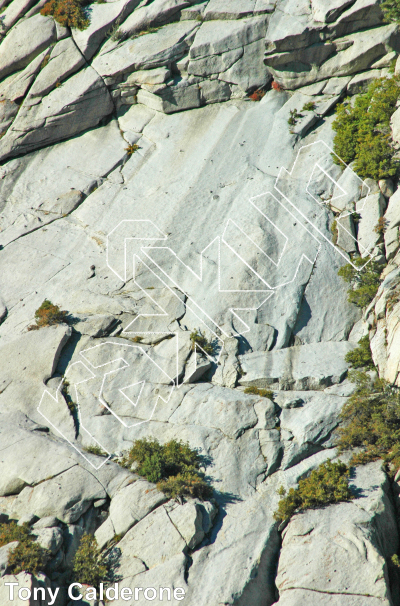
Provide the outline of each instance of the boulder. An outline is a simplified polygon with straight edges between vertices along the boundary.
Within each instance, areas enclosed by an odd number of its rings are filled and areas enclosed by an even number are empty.
[[[58,42],[54,47],[49,54],[48,62],[41,70],[33,85],[29,91],[29,104],[33,105],[39,101],[36,97],[43,97],[47,95],[64,80],[80,69],[85,63],[85,59],[76,46],[71,38],[67,38]]]
[[[33,488],[27,487],[21,491],[12,506],[12,517],[19,519],[29,511],[40,517],[54,516],[66,524],[70,524],[78,520],[89,508],[95,500],[105,498],[107,494],[104,488],[91,473],[79,467],[75,466],[56,477],[38,485]]]
[[[145,517],[154,509],[164,502],[166,499],[165,495],[156,489],[155,485],[143,480],[138,480],[118,491],[111,501],[110,508],[110,517],[116,535],[123,535],[135,524]]]
[[[170,417],[170,422],[179,425],[187,424],[206,425],[220,430],[231,439],[236,439],[248,429],[257,425],[257,416],[254,409],[256,403],[262,401],[260,397],[248,395],[227,388],[205,384],[200,384],[188,393],[179,407]]]
[[[147,5],[138,7],[122,24],[118,30],[122,37],[128,37],[141,32],[145,32],[147,28],[158,25],[167,23],[175,15],[181,10],[189,6],[191,2],[187,0],[157,0]]]
[[[39,579],[32,575],[22,572],[17,575],[7,575],[0,579],[0,599],[3,604],[11,603],[15,606],[34,606],[41,606],[41,601],[30,598],[28,603],[26,591],[22,593],[22,599],[18,595],[18,589],[25,586],[30,592],[32,596],[34,589],[43,586]],[[17,583],[16,588],[14,585],[14,591],[12,600],[10,600],[10,587],[5,585],[7,583]]]
[[[366,198],[362,198],[356,205],[357,212],[361,215],[361,219],[359,220],[357,238],[359,251],[362,257],[370,255],[375,246],[379,241],[381,237],[379,229],[379,221],[383,215],[386,205],[384,196],[380,192],[375,194],[370,195]]]
[[[398,545],[398,534],[394,516],[394,510],[389,493],[389,481],[379,461],[357,469],[355,476],[350,482],[350,486],[356,496],[352,502],[338,504],[325,508],[306,511],[293,517],[284,532],[276,582],[281,597],[295,589],[310,590],[317,593],[348,594],[355,596],[370,596],[390,603],[391,599],[385,559],[395,553]],[[353,574],[355,562],[359,571],[357,575]]]
[[[311,33],[313,33],[315,42],[319,39],[319,34],[317,29],[312,30],[308,35],[309,39],[306,45],[300,49],[289,49],[285,52],[266,52],[265,63],[270,69],[275,79],[281,82],[287,88],[297,88],[329,77],[333,73],[337,76],[347,76],[370,69],[378,60],[393,50],[398,51],[400,40],[396,24],[390,24],[370,30],[353,33],[347,36],[326,42],[319,42],[312,45]],[[270,42],[269,47],[273,50],[274,43]]]
[[[212,54],[198,59],[194,59],[190,60],[186,71],[191,74],[204,77],[223,72],[229,68],[243,56],[243,48],[240,47],[217,55]]]
[[[123,539],[118,543],[118,547],[121,551],[120,565],[118,572],[124,579],[132,575],[132,567],[138,560],[148,568],[152,568],[159,565],[167,560],[180,553],[188,551],[186,543],[172,522],[164,506],[161,506],[149,514],[137,524],[127,532]],[[157,549],[154,549],[154,545],[157,545]]]
[[[2,14],[1,28],[3,34],[13,26],[31,7],[35,3],[34,0],[17,0],[6,7]]]
[[[0,547],[0,578],[4,576],[7,570],[10,551],[11,551],[17,547],[19,543],[18,541],[14,541],[12,542],[7,544]]]
[[[41,547],[50,551],[52,555],[55,555],[60,549],[63,543],[63,533],[61,529],[57,528],[44,528],[40,529],[36,529],[32,532],[36,535],[36,541]]]
[[[54,20],[52,18],[35,15],[18,23],[3,40],[0,46],[0,78],[24,68],[54,41],[56,36],[56,28]]]
[[[185,21],[167,25],[155,33],[151,33],[123,42],[114,49],[107,52],[100,52],[93,61],[93,67],[101,76],[114,79],[123,74],[128,74],[141,69],[149,69],[164,66],[173,61],[179,60],[189,48],[189,42],[198,27],[196,23]]]
[[[357,252],[357,243],[355,231],[354,226],[353,216],[345,211],[336,221],[337,225],[337,246],[339,247],[349,254]]]
[[[107,35],[112,37],[114,32],[118,31],[118,25],[135,9],[140,0],[115,0],[117,1],[92,5],[90,11],[90,22],[88,27],[82,30],[72,28],[73,39],[76,45],[80,50],[87,62],[92,58]]]
[[[140,104],[137,104],[123,110],[121,109],[118,116],[118,123],[123,132],[128,132],[141,133],[147,124],[151,121],[155,114],[154,111]]]
[[[264,45],[264,41],[258,40],[244,46],[242,57],[225,70],[220,70],[222,73],[218,76],[221,80],[238,85],[244,91],[251,91],[265,86],[270,81],[271,77],[267,68],[262,61],[262,48]]]
[[[360,93],[365,92],[368,87],[374,80],[383,76],[382,70],[376,69],[364,71],[353,76],[350,81],[347,88],[349,95],[355,95]]]
[[[388,206],[384,216],[386,227],[384,236],[386,255],[387,260],[390,261],[396,254],[400,246],[399,237],[400,215],[400,204],[399,206],[400,193],[399,188],[389,199]]]
[[[137,98],[139,103],[143,104],[154,110],[166,113],[172,113],[198,107],[201,105],[199,85],[188,85],[186,86],[173,86],[167,87],[158,93],[157,95],[142,89],[139,92]]]
[[[31,106],[28,99],[27,104],[21,109],[11,128],[7,132],[0,142],[0,157],[4,158],[8,156],[23,153],[70,137],[98,124],[100,120],[111,113],[114,108],[110,95],[102,79],[92,67],[88,66],[70,78],[62,85],[54,89],[44,98],[40,104]]]
[[[209,502],[203,502],[197,499],[194,499],[181,505],[174,503],[165,504],[170,519],[178,531],[184,539],[189,549],[194,550],[201,542],[205,536],[211,529],[213,521],[217,512],[215,505]]]
[[[241,385],[255,386],[261,388],[275,386],[282,390],[295,389],[301,390],[314,389],[319,390],[336,383],[340,383],[346,375],[349,364],[344,361],[345,354],[353,348],[348,342],[332,342],[318,343],[291,347],[270,352],[245,354],[239,357],[242,368],[245,373],[239,381]]]
[[[241,48],[264,37],[266,30],[266,21],[265,17],[261,16],[248,19],[241,19],[238,21],[207,21],[202,24],[196,35],[193,43],[190,48],[189,56],[191,60],[216,55]]]

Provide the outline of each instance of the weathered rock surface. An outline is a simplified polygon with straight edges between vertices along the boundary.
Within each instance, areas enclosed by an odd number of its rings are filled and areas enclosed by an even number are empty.
[[[377,0],[292,1],[244,0],[155,0],[147,4],[129,0],[91,4],[87,30],[68,29],[39,14],[44,1],[15,0],[3,10],[0,52],[0,293],[0,522],[14,519],[30,525],[38,543],[51,551],[47,575],[17,577],[26,587],[66,586],[83,533],[94,534],[101,549],[110,552],[123,587],[182,587],[191,606],[255,606],[319,604],[334,606],[396,606],[398,591],[387,573],[391,556],[398,550],[396,520],[388,481],[378,462],[352,471],[353,501],[297,514],[283,531],[274,519],[280,485],[288,489],[327,459],[335,459],[335,434],[342,408],[356,387],[346,379],[345,355],[369,331],[373,357],[381,376],[398,385],[400,367],[397,191],[389,182],[361,181],[349,166],[343,171],[331,161],[333,108],[347,94],[356,95],[374,78],[388,75],[400,49],[398,25],[385,23]],[[211,501],[187,498],[180,502],[169,500],[153,484],[117,464],[136,439],[151,437],[161,441],[182,440],[200,452],[201,470],[214,489]],[[337,274],[352,253],[372,251],[389,264],[377,296],[365,314],[347,301],[347,286]],[[26,332],[45,297],[69,312],[66,325]],[[206,353],[193,345],[194,330],[207,338]],[[6,573],[9,545],[0,549],[0,575]],[[244,393],[246,386],[273,389],[272,395]],[[386,228],[383,236],[374,229],[383,216]],[[0,583],[0,604],[8,603],[2,579]],[[69,606],[64,589],[55,606]],[[287,124],[294,110],[302,115],[294,125]],[[397,141],[397,111],[391,123]],[[136,603],[147,604],[143,591]],[[352,212],[362,216],[355,226]]]
[[[325,509],[313,510],[294,516],[283,534],[283,541],[278,570],[277,585],[281,597],[288,595],[295,589],[306,590],[323,594],[343,595],[346,604],[346,594],[379,599],[388,605],[391,600],[385,559],[398,549],[398,533],[386,475],[378,462],[358,468],[350,484],[357,498],[349,503],[342,503]],[[352,569],[356,562],[360,562],[357,567],[359,574],[355,576]],[[361,595],[359,589],[360,577],[364,578],[360,584],[365,588]],[[282,604],[291,604],[290,597],[283,599]],[[306,597],[308,593],[300,594],[296,597]]]
[[[287,348],[273,352],[247,354],[239,358],[245,375],[240,379],[240,384],[259,387],[274,386],[279,389],[322,389],[336,383],[340,383],[347,373],[348,365],[344,360],[345,354],[353,348],[348,342],[312,344]]]

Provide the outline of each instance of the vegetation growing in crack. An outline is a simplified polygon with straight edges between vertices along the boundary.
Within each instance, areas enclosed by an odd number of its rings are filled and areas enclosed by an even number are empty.
[[[66,323],[66,316],[68,312],[63,310],[60,310],[59,306],[55,305],[49,300],[45,299],[39,308],[35,311],[35,318],[36,324],[28,326],[28,331],[34,330],[38,330],[40,328],[57,324]]]
[[[333,462],[329,460],[310,473],[309,477],[299,480],[297,489],[291,488],[287,494],[283,487],[279,489],[278,494],[283,497],[279,502],[277,511],[274,513],[274,517],[277,521],[281,522],[289,520],[295,513],[312,508],[319,508],[326,505],[350,500],[354,497],[350,491],[348,483],[349,477],[349,468],[343,462]]]
[[[377,223],[374,228],[375,233],[382,235],[386,232],[387,226],[387,221],[384,217],[380,217]]]
[[[139,149],[139,145],[135,144],[129,144],[127,148],[125,148],[125,152],[126,151],[128,156],[134,155],[132,154]]]
[[[254,387],[256,386],[245,387],[244,392],[246,394],[257,395],[263,397],[273,400],[273,392],[270,390]]]
[[[344,102],[336,106],[336,118],[332,126],[335,132],[333,161],[343,167],[343,161],[347,164],[354,162],[353,170],[362,178],[372,178],[376,180],[394,176],[399,170],[399,160],[395,158],[390,131],[390,119],[396,108],[396,104],[400,94],[400,82],[397,76],[389,78],[379,78],[372,82],[365,93],[358,95],[353,105],[350,98],[346,98]]]
[[[370,345],[369,335],[366,335],[358,341],[358,347],[354,348],[353,350],[348,352],[345,357],[345,361],[349,363],[353,369],[362,368],[360,367],[369,368],[374,368],[374,365],[371,352]]]
[[[332,237],[332,241],[335,246],[337,245],[338,237],[338,227],[337,222],[335,219],[332,223],[331,228]]]
[[[210,355],[214,355],[214,348],[213,343],[206,338],[201,332],[196,329],[190,334],[190,339],[192,342],[192,350],[194,351],[197,344],[205,353]]]
[[[200,471],[201,460],[198,452],[182,441],[171,440],[162,445],[158,440],[144,438],[135,441],[127,456],[122,461],[122,465],[133,470],[139,475],[146,478],[150,482],[157,484],[157,488],[171,498],[180,499],[185,496],[195,497],[205,500],[210,499],[213,493],[212,488],[208,485]]]
[[[298,113],[297,109],[293,109],[295,110],[290,110],[290,116],[288,120],[288,124],[291,126],[293,126],[298,122],[296,121],[302,117],[303,116],[299,113]]]
[[[254,101],[259,101],[265,96],[266,92],[264,89],[260,88],[261,89],[258,89],[249,95],[249,98]]]
[[[96,445],[89,445],[88,447],[84,447],[83,449],[84,451],[97,456],[107,457],[108,455],[102,448]]]
[[[311,101],[306,103],[305,103],[302,109],[302,111],[311,111],[315,110],[316,106],[316,103]]]
[[[50,552],[39,545],[32,534],[27,524],[19,526],[14,522],[0,524],[0,547],[14,541],[18,541],[18,545],[11,550],[8,556],[8,562],[7,571],[11,574],[18,574],[23,571],[27,573],[34,574],[43,571],[50,556]]]
[[[380,274],[382,270],[382,266],[372,260],[367,263],[367,259],[359,257],[353,260],[354,266],[362,268],[359,270],[355,269],[351,263],[342,266],[337,274],[352,286],[348,291],[348,301],[361,308],[365,307],[372,301],[376,294],[380,283]]]
[[[366,372],[354,371],[349,374],[350,379],[357,384],[357,388],[353,395],[349,398],[342,410],[340,415],[343,425],[337,429],[338,440],[337,445],[339,452],[357,447],[362,450],[355,454],[351,460],[351,464],[358,465],[381,459],[388,464],[389,468],[395,470],[400,467],[400,397],[399,390],[382,379],[372,379]]]
[[[73,564],[73,576],[76,582],[94,587],[98,587],[100,582],[104,582],[107,578],[109,573],[106,555],[99,549],[96,538],[88,534],[83,534],[80,544],[75,556]]]
[[[69,27],[84,30],[89,26],[90,20],[85,9],[85,6],[90,3],[84,0],[48,0],[39,13],[44,16],[51,16],[64,27]]]

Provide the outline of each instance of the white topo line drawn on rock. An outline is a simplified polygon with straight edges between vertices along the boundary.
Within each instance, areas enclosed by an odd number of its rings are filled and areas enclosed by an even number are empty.
[[[133,284],[151,304],[152,312],[140,312],[124,329],[121,335],[173,336],[176,346],[173,361],[165,365],[165,359],[157,357],[152,351],[139,343],[122,344],[111,339],[80,352],[83,361],[70,364],[54,396],[45,390],[37,409],[55,431],[70,443],[95,469],[99,469],[112,455],[95,437],[95,431],[89,428],[85,416],[85,406],[79,386],[90,383],[95,387],[98,401],[123,427],[130,428],[152,420],[159,399],[167,404],[173,391],[181,386],[180,333],[179,327],[171,325],[168,309],[149,293],[137,272],[138,267],[146,271],[172,301],[179,301],[213,337],[217,345],[215,354],[211,355],[198,344],[194,345],[193,368],[184,374],[195,381],[199,352],[211,363],[218,363],[226,340],[248,333],[252,329],[241,316],[241,312],[258,311],[272,296],[277,297],[281,288],[296,281],[301,264],[305,261],[313,267],[323,244],[331,246],[357,270],[361,270],[346,253],[333,243],[318,223],[323,205],[329,204],[342,212],[340,219],[349,216],[355,209],[351,191],[359,191],[356,209],[361,215],[371,190],[343,161],[346,183],[350,183],[349,191],[333,177],[337,170],[332,160],[333,151],[321,140],[299,149],[291,170],[281,169],[274,185],[274,193],[268,191],[250,199],[247,213],[248,221],[254,218],[258,228],[249,233],[249,223],[244,227],[228,216],[221,232],[199,253],[199,271],[195,271],[178,256],[171,247],[159,245],[169,238],[151,219],[127,219],[119,222],[107,236],[107,265],[122,281],[133,280]],[[54,418],[54,405],[60,403],[62,386],[74,370],[78,377],[73,381],[79,426],[108,456],[97,467],[63,429],[60,419]],[[243,327],[238,330],[217,320],[210,311],[196,300],[196,295],[184,286],[186,282],[204,287],[206,256],[216,250],[217,270],[213,295],[216,299],[223,296],[227,311]],[[260,289],[222,288],[224,268],[220,256],[228,253],[260,282]],[[140,419],[131,423],[126,409],[137,411],[139,405],[144,406]],[[370,262],[373,244],[359,247],[361,256]],[[129,246],[131,241],[139,241],[139,250],[129,258]],[[278,255],[268,249],[269,238],[278,242]],[[152,385],[164,385],[164,395],[153,393]],[[112,391],[113,406],[109,405],[107,398]],[[81,379],[82,372],[89,376]],[[346,231],[357,242],[354,235]]]

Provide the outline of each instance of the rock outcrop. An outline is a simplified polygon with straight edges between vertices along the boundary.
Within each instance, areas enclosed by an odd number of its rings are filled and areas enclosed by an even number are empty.
[[[347,95],[354,99],[374,78],[390,76],[400,52],[399,25],[385,22],[379,0],[292,1],[244,0],[172,0],[96,2],[87,7],[88,27],[79,31],[40,14],[44,2],[2,2],[0,66],[0,523],[27,523],[38,544],[50,552],[44,573],[14,575],[8,562],[16,541],[0,547],[0,604],[8,603],[7,581],[29,588],[61,588],[56,606],[73,606],[66,592],[77,550],[84,534],[94,535],[101,550],[110,556],[120,587],[180,587],[187,606],[305,606],[400,606],[393,556],[398,553],[398,491],[379,461],[351,469],[352,501],[296,513],[286,525],[274,519],[281,485],[287,491],[324,462],[338,459],[335,434],[343,407],[356,388],[348,379],[349,354],[367,333],[379,376],[400,388],[400,206],[396,180],[361,180],[350,165],[342,168],[332,160],[334,107]],[[213,489],[212,499],[173,499],[121,463],[135,440],[150,437],[160,441],[183,440],[201,455],[201,471]],[[373,257],[383,270],[376,298],[363,310],[348,301],[348,287],[337,272],[355,256]],[[67,312],[62,323],[32,330],[36,311],[46,298]],[[400,144],[399,109],[390,120],[395,148]],[[34,606],[48,606],[48,601],[19,601]],[[148,603],[142,592],[135,603]]]

